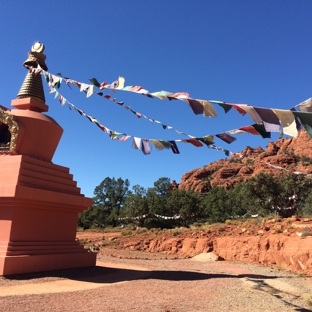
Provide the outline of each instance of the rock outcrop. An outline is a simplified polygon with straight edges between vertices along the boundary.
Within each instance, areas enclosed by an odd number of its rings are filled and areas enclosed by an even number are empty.
[[[93,233],[99,237],[92,240],[88,239],[89,243],[93,242],[93,245],[98,249],[108,247],[132,251],[143,251],[151,253],[158,253],[166,255],[174,255],[178,257],[189,258],[204,253],[213,252],[216,256],[216,260],[232,260],[246,262],[256,263],[268,266],[276,266],[280,268],[312,276],[312,218],[303,218],[294,217],[285,219],[278,218],[274,219],[255,218],[244,221],[233,220],[225,224],[219,224],[211,225],[202,229],[176,229],[157,232],[153,231],[149,231],[139,228],[129,236],[123,236],[114,234],[111,238],[105,240],[102,233]],[[91,235],[91,232],[87,232],[86,235]]]
[[[312,236],[302,237],[290,237],[283,235],[271,235],[269,236],[234,237],[224,237],[216,238],[214,242],[214,253],[226,260],[233,260],[245,262],[254,262],[266,265],[273,265],[296,272],[302,272],[311,275],[312,273],[312,251],[310,246],[312,246]]]
[[[251,177],[256,175],[261,172],[270,173],[277,177],[285,173],[285,170],[278,170],[266,164],[267,163],[287,169],[296,171],[308,174],[312,174],[312,140],[304,130],[301,130],[298,135],[298,138],[288,138],[280,139],[275,142],[270,142],[264,151],[261,147],[253,148],[247,146],[243,151],[226,159],[222,159],[207,165],[203,168],[195,169],[184,174],[178,186],[180,189],[193,190],[202,193],[208,192],[213,185],[225,187],[227,190],[239,182],[245,181]]]

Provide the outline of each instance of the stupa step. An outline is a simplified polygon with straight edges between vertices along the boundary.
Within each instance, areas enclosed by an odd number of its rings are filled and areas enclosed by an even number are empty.
[[[67,192],[70,194],[80,194],[80,188],[77,187],[77,182],[72,179],[73,175],[69,174],[68,169],[63,167],[59,166],[29,157],[11,156],[15,160],[8,163],[1,171],[0,182],[0,186],[18,185],[18,184],[36,188],[56,191]],[[1,166],[1,159],[0,161],[0,168]]]
[[[0,157],[0,165],[5,164],[1,169],[5,171],[19,169],[21,168],[36,171],[43,172],[50,175],[71,179],[73,178],[73,175],[69,173],[69,168],[61,166],[48,162],[36,159],[31,157],[19,155],[15,155],[13,156],[4,156]]]
[[[70,252],[75,253],[88,252],[88,250],[84,248],[85,247],[77,242],[65,242],[67,243],[61,242],[42,242],[35,244],[35,242],[11,242],[7,244],[6,242],[0,242],[0,256],[15,256],[28,254],[29,255],[55,254],[66,253]]]
[[[36,272],[74,268],[86,267],[95,266],[96,260],[96,253],[88,252],[84,251],[80,253],[49,254],[45,255],[26,255],[6,257],[0,257],[0,275],[5,276],[15,274],[27,273],[32,272]]]

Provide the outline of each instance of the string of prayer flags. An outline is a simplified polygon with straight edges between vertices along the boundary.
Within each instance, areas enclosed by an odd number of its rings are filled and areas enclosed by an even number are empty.
[[[129,135],[109,129],[109,128],[104,126],[95,118],[87,114],[83,111],[68,101],[57,91],[54,88],[54,91],[51,83],[50,85],[51,91],[56,93],[58,99],[62,106],[66,103],[70,109],[72,108],[76,111],[81,115],[86,117],[89,121],[94,123],[103,131],[107,133],[112,140],[116,139],[120,141],[124,141],[132,137],[133,138],[132,145],[135,149],[142,151],[144,155],[148,155],[151,153],[151,149],[150,142],[155,146],[157,150],[171,149],[173,153],[178,154],[180,153],[176,143],[180,140],[171,140],[167,141],[167,140],[144,139],[136,137],[133,137]],[[213,140],[213,136],[207,136],[198,139],[202,140],[209,146]],[[203,146],[199,141],[195,139],[191,139],[190,142],[195,146]]]
[[[148,120],[152,122],[154,122],[162,124],[163,128],[166,129],[172,129],[176,130],[177,133],[182,134],[188,135],[190,137],[194,137],[185,133],[175,129],[173,127],[165,125],[158,121],[153,119],[133,110],[128,106],[125,106],[126,109],[129,110],[138,117],[141,118],[142,116]],[[56,92],[55,97],[58,97],[61,104],[63,105],[66,103],[66,99],[56,91],[57,90],[53,87],[50,92]],[[245,132],[253,133],[254,134],[259,134],[256,132],[252,131],[252,129],[242,128],[233,131],[230,133],[243,133],[238,131],[239,130],[245,130]],[[90,88],[85,84],[79,84],[81,90],[85,90]],[[237,104],[237,106],[243,107],[247,112],[247,109],[248,105],[244,104]],[[286,129],[287,121],[283,120],[283,119],[280,114],[279,116],[281,120],[282,120],[283,124]],[[287,132],[287,134],[296,136],[296,133],[292,132]],[[259,131],[262,136],[265,137],[270,137],[270,135],[265,135],[261,134],[261,131]],[[119,106],[123,104],[123,102],[118,102]],[[288,115],[293,113],[291,113],[291,111],[286,111],[286,113],[288,112]],[[278,114],[278,111],[282,111],[280,110],[276,110],[275,113]],[[224,141],[229,142],[229,140],[225,139],[224,140]],[[223,139],[221,134],[219,138]],[[57,79],[53,82],[57,81],[61,80]],[[52,86],[55,86],[55,83],[53,83]],[[256,127],[255,126],[256,130],[260,130]],[[110,97],[105,96],[109,99]],[[261,125],[259,125],[260,129]],[[233,105],[235,104],[230,104]]]
[[[260,161],[260,163],[262,163],[266,165],[275,169],[283,170],[289,173],[291,173],[299,175],[307,176],[308,174],[303,173],[295,170],[294,168],[290,169],[284,168],[283,167],[274,165],[269,163],[270,162]]]
[[[90,78],[91,84],[82,83],[68,78],[53,75],[39,68],[31,69],[36,74],[43,74],[50,87],[50,93],[55,93],[55,96],[63,107],[66,103],[70,109],[74,108],[79,114],[84,116],[94,123],[103,131],[107,132],[111,139],[125,140],[133,136],[111,130],[100,124],[98,120],[86,114],[65,99],[56,89],[60,87],[63,81],[70,87],[70,84],[76,85],[80,91],[86,93],[87,98],[94,94],[96,94],[121,106],[123,106],[124,102],[118,101],[110,95],[99,92],[94,90],[94,86],[101,90],[108,89],[114,92],[118,90],[133,92],[151,97],[157,97],[161,99],[178,100],[182,100],[188,104],[195,114],[202,114],[206,117],[216,117],[217,113],[211,103],[219,105],[223,108],[226,114],[232,107],[241,115],[247,115],[254,121],[254,125],[242,127],[215,135],[220,139],[227,143],[231,143],[236,140],[231,134],[241,134],[246,132],[255,135],[260,135],[264,138],[270,138],[270,132],[277,132],[286,134],[297,138],[299,127],[304,127],[312,139],[312,124],[310,116],[312,112],[312,100],[311,98],[297,105],[300,111],[298,113],[294,108],[290,110],[270,109],[251,106],[247,104],[236,104],[212,100],[208,101],[191,98],[187,92],[178,92],[174,93],[166,91],[161,91],[152,93],[140,86],[124,86],[125,80],[122,76],[112,83],[99,83],[96,78]],[[134,142],[135,147],[147,155],[151,153],[150,143],[155,146],[157,150],[167,149],[171,148],[174,153],[180,153],[175,142],[185,142],[190,143],[196,147],[200,147],[201,142],[208,146],[218,150],[223,150],[226,155],[232,152],[213,146],[213,136],[205,136],[199,139],[194,137],[135,111],[128,106],[124,106],[139,118],[143,117],[151,122],[161,124],[164,129],[173,129],[179,134],[187,135],[192,140],[154,140],[137,138]]]
[[[122,217],[118,218],[119,221],[126,220],[137,220],[144,219],[149,217],[153,217],[153,216],[158,218],[167,219],[178,219],[183,218],[180,215],[168,216],[159,215],[154,213],[147,213],[149,214],[144,214],[140,216],[132,217]]]
[[[175,140],[165,141],[167,140],[143,139],[139,138],[111,130],[104,126],[95,118],[88,115],[68,101],[57,91],[53,88],[51,83],[51,89],[50,93],[55,93],[61,105],[67,104],[69,108],[72,108],[80,114],[86,117],[90,121],[96,124],[102,131],[107,132],[111,139],[117,139],[120,141],[124,141],[132,137],[133,139],[133,147],[142,151],[145,156],[151,154],[150,143],[154,145],[157,150],[169,149],[171,148],[174,153],[180,153],[175,142],[183,142],[190,143],[197,147],[203,146],[202,142],[206,144],[210,148],[217,150],[222,150],[227,156],[232,155],[240,155],[240,157],[248,157],[240,153],[234,153],[222,148],[215,146],[213,143],[214,136],[212,135],[205,136],[201,138],[194,138],[183,140]],[[238,129],[229,131],[227,132],[236,133],[242,133],[247,132],[258,135],[262,132],[261,136],[267,136],[271,133],[265,131],[265,128],[263,124],[253,124],[255,125],[242,127]],[[311,114],[304,112],[294,112],[294,115],[298,117],[301,123],[307,127],[309,126],[312,130],[312,124],[309,117]],[[224,140],[229,139],[231,142],[234,138],[226,133],[215,135]],[[288,170],[284,168],[265,163],[276,169],[286,170],[286,171],[297,174],[304,174],[293,170]]]
[[[299,129],[298,120],[295,118],[296,128],[294,126],[293,122],[288,120],[293,118],[290,114],[293,110],[282,112],[283,110],[254,107],[247,104],[236,104],[213,100],[208,101],[191,98],[187,92],[178,92],[174,93],[166,91],[161,91],[149,93],[149,91],[140,86],[124,86],[125,81],[124,77],[117,77],[119,79],[110,84],[105,82],[100,84],[96,78],[89,79],[93,85],[82,83],[66,78],[59,77],[45,71],[39,67],[31,70],[37,73],[39,72],[45,75],[46,81],[51,81],[53,86],[59,88],[63,80],[69,85],[69,83],[75,84],[90,97],[94,92],[102,96],[104,94],[93,90],[93,86],[95,86],[101,89],[109,89],[113,92],[117,90],[127,91],[142,94],[151,97],[156,97],[161,99],[178,100],[182,100],[188,104],[195,114],[202,114],[206,117],[216,117],[217,114],[211,103],[220,105],[225,111],[226,114],[232,107],[242,115],[248,114],[254,122],[256,124],[263,124],[267,132],[277,132],[286,134],[297,138],[297,132]],[[312,112],[312,97],[296,106],[303,112]],[[106,95],[105,98],[109,99],[113,102],[117,102],[120,106],[124,102],[118,102]],[[139,118],[144,115],[137,112],[135,113]],[[164,129],[169,129],[169,127],[164,127]]]
[[[149,121],[153,123],[157,123],[162,125],[163,129],[170,129],[174,130],[179,134],[188,135],[186,136],[192,137],[194,136],[185,133],[170,126],[164,125],[162,122],[155,120],[136,111],[132,110],[130,106],[124,106],[124,108],[130,111],[134,114],[139,118],[143,117]],[[94,92],[93,87],[93,85],[91,89],[87,84],[81,83],[78,84],[80,91],[89,92],[91,93]],[[118,103],[115,99],[111,99],[111,95],[106,95],[103,97],[122,106],[125,102],[118,101]],[[91,79],[95,85],[99,84],[95,78]],[[66,99],[65,99],[61,96],[62,101],[61,104],[64,105],[66,101]],[[54,90],[53,92],[57,92],[56,96],[59,96],[59,94],[56,90],[57,89],[53,88]],[[118,77],[121,78],[123,77]]]
[[[117,89],[118,90],[126,91],[131,92],[142,94],[151,98],[156,97],[162,100],[166,99],[173,100],[182,100],[186,102],[191,108],[195,114],[202,114],[206,117],[216,117],[217,114],[213,106],[206,100],[194,99],[190,98],[189,93],[185,92],[178,92],[174,93],[166,91],[161,91],[150,93],[142,87],[138,86],[128,86],[120,88],[116,87],[112,87],[111,85],[105,83],[99,84],[96,78],[92,78],[88,80],[90,80],[93,84],[101,89],[106,88],[113,90]],[[123,77],[118,77],[122,80],[123,85],[125,81]]]
[[[197,147],[203,146],[200,141],[204,142],[208,147],[213,144],[213,136],[211,135],[200,138],[194,138],[187,140],[165,141],[167,140],[151,140],[138,138],[134,137],[133,142],[133,147],[138,150],[142,150],[142,152],[146,155],[151,153],[149,142],[150,142],[155,146],[157,150],[169,149],[171,148],[173,152],[177,154],[180,153],[177,146],[175,142],[185,142],[190,143]],[[77,108],[71,103],[66,100],[60,93],[54,89],[50,83],[51,91],[56,92],[58,97],[63,100],[59,102],[63,104],[67,103],[69,107],[73,107],[81,115],[87,117],[90,121],[95,123],[101,130],[107,132],[111,139],[115,140],[116,139],[123,141],[131,137],[131,136],[118,132],[111,130],[104,126],[100,124],[98,120],[86,114],[81,110]],[[221,139],[227,137],[226,141],[231,142],[234,138],[226,134],[222,134],[224,135],[219,135]],[[248,132],[250,125],[240,130],[235,130],[236,132],[240,131],[241,133]],[[214,146],[213,147],[214,149],[218,150],[222,150],[224,149]],[[229,150],[224,150],[225,155],[229,155]],[[125,106],[126,109],[130,110],[131,107]],[[170,127],[168,126],[162,125],[165,128]],[[250,132],[254,134],[258,134],[251,131]],[[158,120],[154,122],[160,123]]]

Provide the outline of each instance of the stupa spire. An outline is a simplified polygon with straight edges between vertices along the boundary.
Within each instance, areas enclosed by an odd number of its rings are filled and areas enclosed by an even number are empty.
[[[20,89],[17,96],[18,99],[32,97],[36,98],[41,101],[45,103],[45,97],[44,92],[41,75],[29,72],[28,72]],[[32,47],[30,52],[28,52],[28,56],[27,60],[23,64],[23,66],[28,69],[32,68],[36,68],[39,66],[44,70],[49,70],[45,63],[46,56],[43,54],[45,47],[42,43],[36,42]]]

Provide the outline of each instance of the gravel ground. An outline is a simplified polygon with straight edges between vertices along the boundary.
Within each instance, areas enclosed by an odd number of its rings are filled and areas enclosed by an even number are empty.
[[[137,252],[107,250],[98,256],[99,263],[97,267],[18,275],[5,278],[0,276],[0,311],[55,311],[160,311],[164,312],[181,311],[202,311],[269,312],[312,311],[307,302],[301,297],[312,293],[312,282],[311,278],[296,275],[273,268],[233,262],[186,259],[177,259],[173,257]]]

